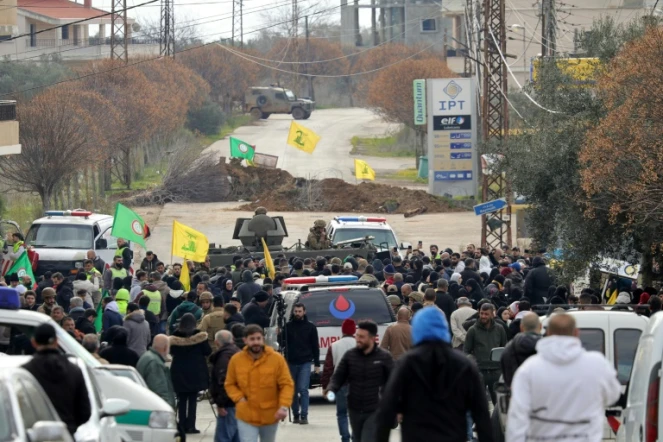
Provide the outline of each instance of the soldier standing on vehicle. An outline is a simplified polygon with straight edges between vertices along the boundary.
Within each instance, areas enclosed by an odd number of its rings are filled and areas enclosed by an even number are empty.
[[[313,227],[311,228],[307,239],[308,247],[314,250],[319,250],[331,248],[331,242],[326,236],[326,228],[325,230],[326,222],[323,220],[316,220]]]

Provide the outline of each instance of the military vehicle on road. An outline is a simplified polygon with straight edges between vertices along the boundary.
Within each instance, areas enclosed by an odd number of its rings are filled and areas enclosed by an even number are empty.
[[[299,241],[289,248],[282,245],[284,239],[288,234],[284,218],[280,216],[271,217],[262,213],[251,218],[237,218],[233,234],[233,239],[241,241],[241,246],[236,246],[221,248],[209,247],[210,266],[215,267],[232,265],[235,257],[245,258],[250,257],[261,259],[264,257],[262,241],[263,237],[273,259],[278,255],[283,254],[287,258],[294,256],[314,259],[319,256],[331,256],[343,259],[349,255],[363,257],[371,262],[375,257],[383,259],[375,246],[371,243],[372,237],[351,239],[336,243],[334,248],[319,250],[310,249],[306,243]]]
[[[272,114],[291,114],[295,120],[308,119],[315,108],[315,102],[307,99],[298,98],[291,90],[275,86],[268,87],[253,87],[248,89],[245,94],[245,112],[250,113],[253,118],[258,119],[266,119]]]

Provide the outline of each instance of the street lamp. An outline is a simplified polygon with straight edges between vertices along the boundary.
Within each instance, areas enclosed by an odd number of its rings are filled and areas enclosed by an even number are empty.
[[[523,70],[525,78],[525,80],[523,84],[527,81],[527,74],[528,70],[527,68],[527,64],[526,49],[527,51],[526,42],[526,29],[523,25],[517,24],[511,24],[513,25],[509,25],[510,29],[514,31],[519,29],[522,30],[523,36]]]

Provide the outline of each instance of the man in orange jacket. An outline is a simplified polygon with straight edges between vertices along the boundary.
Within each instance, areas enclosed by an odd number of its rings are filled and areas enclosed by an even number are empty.
[[[234,355],[230,360],[224,385],[228,396],[236,405],[236,415],[239,433],[241,441],[248,441],[275,442],[278,423],[286,417],[294,396],[294,383],[291,377],[289,368],[284,358],[270,347],[266,347],[264,341],[264,331],[260,326],[253,324],[246,327],[244,335],[245,349]]]

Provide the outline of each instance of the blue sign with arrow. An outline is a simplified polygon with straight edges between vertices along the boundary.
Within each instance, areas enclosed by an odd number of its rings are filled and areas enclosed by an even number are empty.
[[[480,216],[489,213],[495,212],[504,209],[507,205],[506,199],[504,198],[499,199],[477,205],[474,206],[475,215]]]

